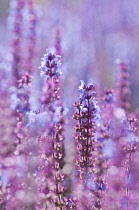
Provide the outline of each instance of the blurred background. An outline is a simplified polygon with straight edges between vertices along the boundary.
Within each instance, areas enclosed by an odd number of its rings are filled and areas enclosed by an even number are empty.
[[[117,67],[114,61],[118,58],[123,60],[128,59],[131,65],[131,82],[133,111],[139,104],[138,96],[139,98],[139,61],[139,0],[102,0],[36,0],[38,12],[38,24],[37,29],[38,37],[37,42],[36,71],[38,71],[38,66],[40,66],[40,60],[46,48],[53,45],[55,38],[55,28],[60,26],[61,34],[61,43],[63,54],[63,68],[64,74],[63,74],[66,96],[68,95],[67,103],[73,93],[79,84],[79,80],[83,79],[88,83],[92,82],[96,84],[96,86],[100,86],[100,93],[106,87],[114,89],[117,78]],[[9,0],[0,0],[0,47],[1,51],[5,49],[9,39],[9,28],[8,24],[9,6]]]

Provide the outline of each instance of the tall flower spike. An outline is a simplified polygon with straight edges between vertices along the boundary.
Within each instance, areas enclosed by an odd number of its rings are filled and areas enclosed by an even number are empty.
[[[130,66],[128,61],[124,61],[118,60],[117,63],[118,61],[119,73],[119,79],[117,85],[117,102],[118,106],[124,109],[124,110],[128,110],[130,107],[130,97],[131,93],[130,86],[130,76],[129,72]]]
[[[62,55],[61,42],[62,31],[62,27],[61,26],[57,26],[55,29],[54,33],[55,37],[55,41],[54,45],[56,54],[61,55]]]
[[[11,3],[11,10],[10,23],[12,26],[12,39],[11,43],[12,51],[12,69],[14,84],[15,85],[17,86],[17,81],[20,79],[22,71],[21,73],[21,54],[22,36],[22,30],[23,14],[23,10],[25,3],[25,1],[23,0],[12,0]]]
[[[45,51],[47,52],[42,59],[41,65],[40,69],[41,68],[40,76],[41,74],[41,76],[45,76],[45,75],[49,78],[51,78],[55,76],[58,77],[62,74],[61,69],[61,64],[60,60],[61,56],[57,55],[54,54],[50,48]]]
[[[95,140],[94,136],[96,131],[96,122],[99,117],[99,107],[96,100],[95,93],[96,95],[95,90],[93,85],[87,86],[85,85],[84,81],[81,81],[81,85],[79,87],[79,93],[80,91],[79,97],[79,101],[74,104],[78,111],[72,117],[78,121],[78,123],[75,128],[76,132],[77,132],[76,136],[77,144],[78,157],[77,158],[77,165],[79,166],[80,170],[84,169],[84,173],[90,170],[93,171],[93,166],[94,162],[93,157],[93,153],[95,149]]]
[[[35,7],[35,5],[33,1],[34,0],[27,0],[27,8],[28,14],[27,18],[28,17],[26,26],[27,28],[27,49],[25,63],[25,67],[27,72],[31,73],[33,69],[33,63],[35,55],[36,49],[36,43],[37,37],[36,28],[38,19],[37,15],[37,11]]]
[[[126,156],[125,157],[125,170],[126,168],[125,177],[125,195],[124,199],[126,200],[127,204],[127,209],[130,209],[131,206],[130,195],[133,190],[133,182],[135,186],[138,181],[138,178],[136,181],[135,177],[134,172],[135,174],[134,167],[134,159],[135,159],[134,155],[137,149],[138,143],[138,142],[137,138],[135,134],[136,130],[137,129],[135,124],[137,120],[137,119],[133,117],[129,117],[127,120],[127,130],[126,145],[124,147],[124,151]]]
[[[43,76],[47,76],[46,82],[43,93],[42,102],[48,112],[50,117],[49,124],[47,127],[47,138],[50,139],[50,144],[49,148],[48,147],[48,139],[47,142],[47,149],[45,146],[45,154],[47,153],[48,162],[48,166],[46,166],[46,169],[51,167],[51,172],[49,169],[49,174],[45,174],[45,175],[47,179],[48,187],[49,191],[51,191],[51,203],[47,205],[52,205],[56,207],[57,209],[64,210],[67,204],[66,202],[67,200],[65,196],[65,188],[63,184],[65,177],[62,171],[64,164],[65,166],[64,157],[65,153],[64,148],[64,137],[63,132],[64,130],[63,125],[65,122],[63,114],[64,114],[64,110],[62,100],[61,102],[59,93],[60,89],[59,77],[61,73],[61,68],[60,70],[61,65],[60,58],[62,56],[56,55],[49,49],[48,49],[42,60],[41,67],[41,75]],[[50,154],[48,154],[48,149],[49,149]],[[51,177],[47,177],[51,174]]]
[[[32,76],[30,74],[26,73],[24,76],[23,75],[19,81],[18,79],[18,88],[14,87],[11,87],[11,108],[18,112],[23,113],[25,113],[30,110],[30,103],[29,103],[31,88],[31,82]]]

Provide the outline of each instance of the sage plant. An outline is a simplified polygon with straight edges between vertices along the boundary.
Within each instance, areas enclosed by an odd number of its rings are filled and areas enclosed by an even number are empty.
[[[124,108],[122,109],[128,110],[130,107],[130,98],[131,94],[130,85],[130,72],[129,74],[130,66],[129,61],[124,61],[118,60],[119,76],[117,86],[117,97],[118,101],[117,99],[118,106]]]
[[[51,147],[47,150],[50,150],[50,153],[48,157],[48,162],[49,167],[51,165],[51,172],[52,177],[49,177],[49,182],[51,182],[50,190],[53,192],[51,197],[52,201],[56,207],[62,210],[65,209],[66,201],[64,197],[64,188],[62,185],[62,181],[63,183],[64,176],[61,169],[62,169],[64,164],[63,160],[64,156],[64,141],[63,130],[64,132],[63,126],[64,122],[63,113],[64,110],[60,101],[60,97],[59,93],[60,89],[59,84],[59,78],[58,78],[61,74],[61,67],[60,56],[53,54],[49,48],[47,52],[42,59],[41,68],[41,76],[46,76],[46,86],[50,87],[50,89],[48,89],[48,94],[47,91],[43,95],[43,100],[42,102],[45,107],[46,111],[48,109],[49,111],[50,119],[47,137],[51,139],[50,146]],[[48,156],[48,151],[47,154]]]
[[[138,32],[138,5],[136,0],[132,3],[116,1],[111,5],[103,1],[92,4],[92,0],[80,1],[46,1],[24,0],[10,0],[10,6],[9,25],[5,24],[5,17],[1,19],[4,9],[0,15],[0,100],[0,203],[0,209],[5,210],[50,210],[67,210],[71,209],[82,210],[139,210],[139,169],[138,165],[139,153],[138,141],[139,136],[138,81],[138,46],[137,42]],[[112,70],[111,64],[116,57],[121,57],[117,63],[117,72]],[[41,56],[46,47],[47,49],[41,61],[41,65],[39,69]],[[81,83],[77,91],[76,86],[81,79]],[[112,34],[116,28],[116,34]],[[130,13],[132,8],[132,18]],[[120,27],[125,23],[125,27]],[[132,29],[129,34],[128,29]],[[108,12],[111,8],[112,13]],[[0,9],[2,4],[0,0]]]
[[[21,77],[22,61],[22,56],[21,51],[22,53],[22,43],[21,39],[22,35],[22,30],[23,14],[23,10],[25,3],[25,1],[21,0],[15,0],[11,1],[11,14],[10,23],[12,26],[12,38],[11,45],[12,63],[12,69],[14,84],[15,85],[17,86],[17,82],[20,78]]]
[[[81,81],[81,85],[79,87],[80,94],[79,97],[79,101],[75,102],[74,106],[77,108],[77,112],[73,115],[73,118],[78,121],[78,123],[75,127],[77,134],[76,136],[78,153],[77,156],[77,164],[82,174],[82,168],[86,174],[87,173],[91,171],[93,172],[94,156],[93,154],[95,149],[95,143],[96,141],[94,137],[96,130],[96,125],[95,121],[99,116],[99,107],[98,107],[95,95],[96,95],[95,90],[93,85],[87,86],[86,87],[84,81]]]

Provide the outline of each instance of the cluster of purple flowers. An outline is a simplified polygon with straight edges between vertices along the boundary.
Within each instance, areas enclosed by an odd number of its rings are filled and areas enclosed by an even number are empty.
[[[11,72],[11,78],[6,80],[5,77],[5,65],[1,65],[6,61],[0,57],[0,77],[2,84],[6,81],[9,88],[7,90],[0,84],[0,119],[1,117],[0,127],[0,210],[67,210],[71,209],[82,210],[139,210],[139,169],[138,165],[139,151],[138,145],[139,131],[138,132],[139,125],[138,121],[139,115],[138,109],[131,112],[130,108],[132,105],[130,98],[131,94],[130,69],[129,61],[124,61],[118,60],[118,74],[116,88],[102,90],[97,83],[89,85],[84,78],[78,88],[74,89],[75,94],[70,98],[71,106],[68,103],[68,95],[66,91],[63,77],[66,72],[62,73],[62,69],[66,69],[66,65],[64,62],[64,46],[62,49],[62,27],[58,26],[56,30],[54,43],[52,48],[47,49],[41,61],[40,71],[37,70],[35,61],[40,57],[36,50],[37,38],[36,28],[39,22],[35,5],[32,0],[14,0],[11,6],[11,16],[13,17],[11,43],[11,58],[10,62]],[[74,86],[74,81],[69,81],[70,85]],[[25,20],[27,22],[26,31],[24,26]],[[27,43],[24,47],[22,43]],[[27,19],[25,14],[29,15]],[[38,81],[39,85],[35,85]]]
[[[41,76],[42,76],[46,75],[51,78],[54,76],[60,77],[59,76],[62,74],[61,69],[61,65],[60,58],[61,56],[53,54],[50,49],[46,50],[46,52],[47,52],[42,59],[41,66],[41,74],[40,72]]]

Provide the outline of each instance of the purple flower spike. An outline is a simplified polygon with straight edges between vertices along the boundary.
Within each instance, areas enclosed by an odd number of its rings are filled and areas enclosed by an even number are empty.
[[[119,79],[117,85],[117,105],[127,111],[130,108],[131,104],[130,98],[131,98],[130,80],[130,66],[129,61],[124,61],[118,60],[119,74]]]
[[[94,164],[93,157],[95,142],[94,136],[96,131],[96,120],[100,118],[99,115],[99,106],[97,105],[97,101],[95,97],[94,85],[86,86],[83,80],[81,80],[81,85],[79,86],[79,90],[80,92],[79,97],[80,101],[75,103],[74,105],[78,110],[79,111],[74,114],[73,118],[77,120],[78,124],[76,125],[75,129],[77,133],[76,137],[77,143],[77,152],[78,150],[77,165],[81,168],[82,168],[84,172],[86,172],[91,168],[92,168]]]
[[[42,57],[41,68],[40,66],[41,70],[40,75],[43,76],[47,75],[47,76],[51,78],[55,76],[58,77],[62,74],[61,69],[61,64],[60,60],[61,56],[53,54],[52,50],[50,48],[46,50],[47,53],[45,54],[43,58]]]

